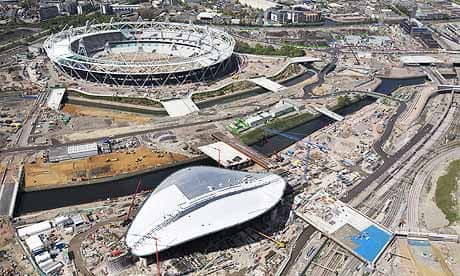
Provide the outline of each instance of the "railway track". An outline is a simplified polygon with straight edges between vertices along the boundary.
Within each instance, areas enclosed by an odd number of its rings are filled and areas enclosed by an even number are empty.
[[[448,127],[451,123],[456,112],[456,105],[453,105],[454,101],[454,94],[451,93],[447,108],[437,121],[426,137],[413,146],[414,151],[407,152],[401,157],[399,166],[396,168],[377,185],[374,192],[363,200],[356,206],[367,215],[375,218],[376,214],[380,213],[385,204],[388,200],[392,200],[388,210],[382,222],[382,224],[388,227],[394,226],[405,210],[404,205],[410,192],[415,173],[418,166],[426,160],[426,156],[435,152],[432,148],[439,139],[443,136],[443,132],[448,130]],[[357,265],[361,262],[354,257],[347,265],[340,275],[349,275]],[[435,114],[429,118],[430,123],[434,123],[439,114]],[[330,275],[331,272],[323,269],[323,275]],[[443,148],[440,153],[444,153],[449,150]],[[339,246],[335,244],[331,246],[331,250]],[[377,209],[373,206],[379,206]],[[400,185],[396,184],[403,183]]]

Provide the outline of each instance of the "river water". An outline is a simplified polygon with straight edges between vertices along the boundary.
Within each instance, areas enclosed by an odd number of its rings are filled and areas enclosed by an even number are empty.
[[[207,158],[202,160],[192,162],[188,164],[174,167],[138,176],[97,184],[41,191],[29,192],[20,192],[17,199],[15,211],[15,215],[19,215],[31,212],[51,209],[79,204],[88,203],[111,198],[129,195],[134,193],[140,176],[142,180],[142,190],[150,190],[156,187],[161,181],[174,172],[182,168],[189,166],[207,165],[214,166],[217,164],[212,160]],[[297,134],[298,138],[303,138],[333,122],[329,117],[323,115],[315,119],[306,123],[288,130],[288,132]],[[269,154],[287,147],[295,142],[278,135],[268,138],[268,143],[257,143],[251,146],[264,154]],[[387,94],[402,86],[421,84],[425,81],[425,78],[413,78],[411,79],[382,79],[382,83],[377,87],[375,91],[380,93]],[[376,99],[371,97],[364,97],[363,99],[349,106],[340,109],[336,111],[340,115],[345,116],[359,110],[363,107],[376,101]],[[289,86],[305,79],[305,76],[301,76],[284,85]]]

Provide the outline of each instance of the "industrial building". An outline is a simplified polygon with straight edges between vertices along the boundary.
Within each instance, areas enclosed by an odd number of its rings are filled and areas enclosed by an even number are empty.
[[[297,6],[292,9],[291,8],[275,7],[267,9],[264,13],[264,23],[268,25],[273,24],[302,24],[319,22],[323,20],[322,14],[318,11],[314,11],[302,8],[302,6]]]
[[[44,5],[39,8],[39,16],[41,21],[45,21],[56,17],[59,15],[59,8],[55,5]]]
[[[298,195],[295,201],[302,206],[296,214],[320,231],[346,249],[362,261],[369,264],[375,264],[384,251],[389,245],[394,237],[394,233],[385,227],[377,223],[339,200],[336,199],[324,191],[319,192],[307,195]]]
[[[94,156],[99,154],[98,146],[97,143],[88,143],[90,144],[70,145],[72,146],[54,148],[49,150],[48,158],[50,162],[57,162],[67,160],[83,158]]]
[[[206,235],[244,223],[263,214],[275,206],[283,196],[286,183],[284,179],[278,175],[267,173],[252,173],[209,167],[190,167],[175,172],[167,178],[157,187],[143,204],[133,221],[126,235],[126,243],[133,255],[140,256],[146,256]]]
[[[273,117],[271,115],[269,112],[262,112],[262,113],[252,116],[246,119],[246,124],[251,127],[254,127],[258,125],[262,124],[266,122]]]
[[[440,46],[437,41],[434,40],[430,29],[423,25],[423,23],[416,19],[412,18],[411,19],[401,22],[400,25],[403,31],[412,36],[418,38],[421,42],[425,46],[429,48],[440,48]]]
[[[248,117],[245,121],[245,125],[249,127],[254,127],[266,123],[268,120],[288,114],[292,112],[299,112],[305,108],[304,104],[292,99],[282,99],[272,108],[268,111],[261,112],[252,116]]]
[[[17,231],[19,237],[22,238],[23,238],[37,234],[38,234],[42,233],[51,229],[52,227],[50,222],[46,220],[42,222],[33,224],[22,228],[19,228]]]
[[[216,161],[221,165],[226,168],[240,168],[245,167],[252,164],[252,160],[246,155],[238,151],[224,142],[219,141],[215,143],[199,147],[198,149],[211,158]]]

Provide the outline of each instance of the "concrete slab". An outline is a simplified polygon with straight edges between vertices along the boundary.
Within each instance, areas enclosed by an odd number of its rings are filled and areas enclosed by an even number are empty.
[[[437,64],[442,62],[440,60],[430,56],[402,56],[400,59],[402,64],[408,65],[427,64]]]
[[[15,183],[8,182],[4,182],[0,188],[0,216],[10,216],[11,214],[11,207],[16,197],[15,196]]]
[[[344,119],[344,117],[324,107],[315,107],[315,111],[316,110],[321,113],[337,121],[343,121]]]
[[[199,109],[191,99],[187,98],[182,98],[184,99],[177,99],[161,102],[164,107],[168,113],[170,117],[178,117],[187,115],[196,111],[199,111]]]
[[[233,167],[238,165],[247,163],[251,161],[250,157],[238,151],[224,142],[219,141],[215,143],[199,147],[198,149],[219,163],[226,168]]]
[[[297,57],[289,59],[290,63],[306,63],[317,62],[321,61],[321,59],[313,57],[303,56],[301,57]]]
[[[286,89],[286,87],[268,79],[269,78],[263,77],[258,78],[250,79],[250,81],[261,87],[273,92],[279,92],[282,90]]]
[[[378,224],[368,217],[360,213],[346,204],[334,198],[322,190],[314,194],[301,194],[297,195],[295,201],[300,202],[300,207],[295,212],[298,216],[333,240],[365,263],[373,264],[377,261],[391,241],[394,237],[394,233],[382,225]]]
[[[59,110],[60,106],[61,103],[66,90],[65,88],[52,88],[48,98],[47,101],[47,107],[54,110]]]

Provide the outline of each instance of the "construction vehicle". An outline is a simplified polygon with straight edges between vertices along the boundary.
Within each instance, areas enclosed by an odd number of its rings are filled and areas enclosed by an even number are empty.
[[[278,241],[271,237],[259,231],[252,228],[248,228],[257,234],[273,242],[279,248],[285,248],[286,246],[286,244],[280,241]]]
[[[118,158],[108,158],[104,161],[107,162],[113,162],[118,161]]]
[[[160,260],[158,248],[158,239],[154,237],[150,236],[142,236],[138,235],[141,237],[149,239],[154,239],[155,243],[155,253],[157,269],[157,276],[161,276],[161,271]],[[137,234],[136,236],[138,236]]]
[[[308,169],[310,158],[310,152],[312,147],[317,148],[321,151],[325,153],[329,151],[328,147],[322,144],[317,143],[313,143],[310,141],[303,141],[307,148],[306,152],[306,156],[304,160],[304,166],[305,164],[304,173],[305,185],[308,184]],[[296,136],[291,134],[282,132],[274,129],[266,128],[261,128],[264,130],[273,134],[279,135],[289,139],[297,142],[302,141],[302,138]]]

